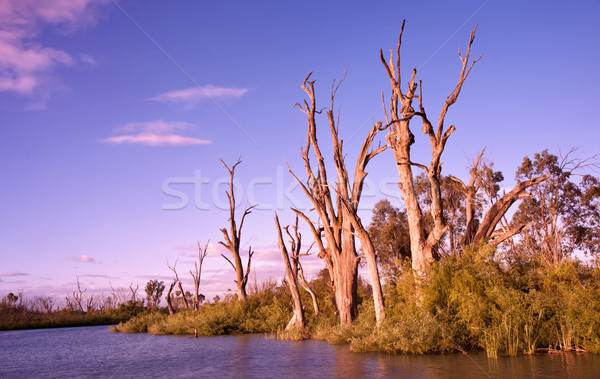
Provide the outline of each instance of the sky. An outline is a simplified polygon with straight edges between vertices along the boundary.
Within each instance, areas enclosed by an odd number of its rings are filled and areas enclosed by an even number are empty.
[[[373,123],[384,119],[380,91],[389,96],[389,81],[379,58],[379,49],[395,49],[402,20],[406,19],[401,56],[405,79],[414,67],[423,83],[424,103],[430,116],[437,113],[456,83],[460,68],[457,48],[465,49],[470,31],[478,24],[472,55],[484,57],[476,64],[446,120],[457,127],[443,155],[443,173],[466,178],[469,162],[482,148],[504,174],[507,189],[514,185],[514,174],[522,159],[546,148],[555,155],[576,146],[580,158],[599,153],[600,127],[596,114],[600,96],[600,3],[596,1],[547,1],[543,3],[489,0],[450,2],[267,1],[255,2],[234,1],[220,2],[115,0],[6,0],[0,3],[0,197],[0,296],[23,289],[25,297],[50,296],[60,299],[74,290],[77,277],[88,294],[108,294],[111,287],[143,286],[150,278],[170,282],[172,274],[166,264],[175,264],[189,291],[197,243],[210,242],[202,276],[201,292],[209,298],[235,288],[232,268],[221,256],[221,230],[229,221],[224,190],[229,177],[219,158],[230,164],[243,160],[236,170],[236,189],[240,207],[258,204],[246,220],[242,234],[244,257],[250,245],[255,252],[250,282],[281,278],[283,270],[273,219],[276,210],[284,226],[295,221],[290,206],[309,211],[310,205],[289,173],[285,162],[301,177],[304,170],[299,152],[306,138],[306,117],[294,104],[306,98],[299,85],[310,71],[316,82],[318,104],[328,107],[332,81],[348,74],[335,99],[348,167],[353,167],[358,150]],[[388,149],[371,161],[360,213],[369,222],[372,204],[384,197],[401,207],[393,154]],[[415,121],[414,161],[428,163],[430,145]],[[325,266],[314,256],[303,263],[310,277]],[[326,119],[320,118],[322,149],[328,146]],[[310,243],[310,235],[302,224],[306,244]],[[382,133],[375,143],[386,143]]]

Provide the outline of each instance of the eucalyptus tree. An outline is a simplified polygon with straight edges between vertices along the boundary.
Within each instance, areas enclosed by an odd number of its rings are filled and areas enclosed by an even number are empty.
[[[391,94],[388,107],[384,106],[386,119],[389,130],[385,140],[393,153],[399,177],[399,185],[406,209],[410,239],[412,267],[419,277],[426,277],[437,254],[437,249],[450,228],[444,203],[442,167],[442,154],[450,137],[456,129],[455,125],[446,126],[446,117],[451,106],[456,103],[466,80],[474,65],[482,58],[471,59],[471,50],[475,37],[476,26],[471,32],[464,58],[459,48],[458,54],[461,62],[461,67],[457,83],[445,100],[436,122],[430,118],[424,107],[422,80],[416,80],[417,68],[413,69],[406,88],[401,77],[400,60],[400,51],[404,26],[403,21],[395,54],[391,50],[389,61],[384,58],[383,51],[380,51],[380,59],[384,66],[391,85]],[[513,203],[524,195],[526,189],[545,180],[547,176],[534,177],[527,181],[522,182],[491,205],[476,228],[473,205],[474,195],[479,189],[477,182],[478,170],[473,170],[469,184],[456,180],[466,193],[466,237],[462,244],[466,245],[489,239],[492,244],[496,244],[519,232],[522,228],[507,230],[495,229]],[[431,159],[428,165],[413,161],[411,153],[416,138],[411,129],[411,121],[416,117],[420,118],[422,125],[421,131],[428,137],[431,150]],[[422,170],[426,179],[427,193],[429,197],[429,209],[424,213],[412,167]]]
[[[159,281],[157,279],[153,280],[150,280],[146,283],[145,290],[148,308],[157,308],[160,302],[160,298],[164,290],[165,286],[163,281]]]
[[[242,162],[239,159],[231,168],[221,159],[220,161],[227,170],[230,176],[229,189],[226,193],[228,199],[229,211],[229,228],[222,228],[221,231],[225,240],[218,242],[227,249],[230,254],[232,259],[228,258],[225,254],[221,254],[230,264],[235,272],[235,281],[237,288],[236,294],[239,301],[246,301],[247,297],[247,293],[246,288],[251,267],[251,260],[254,253],[250,246],[248,252],[248,260],[245,269],[241,260],[240,249],[240,245],[242,228],[246,217],[256,205],[249,206],[245,210],[238,225],[235,219],[235,214],[236,202],[233,183],[236,167]]]
[[[595,177],[587,173],[588,169],[596,167],[595,157],[584,159],[573,158],[573,149],[562,158],[545,150],[540,153],[536,153],[532,159],[525,157],[516,174],[516,179],[521,182],[540,175],[548,175],[549,179],[531,190],[530,195],[521,202],[513,218],[513,224],[525,224],[529,227],[523,232],[515,247],[517,251],[546,264],[558,263],[578,250],[596,257],[600,250],[600,181]]]
[[[297,209],[292,209],[307,223],[319,250],[318,256],[327,264],[334,292],[341,325],[350,325],[357,313],[357,303],[358,266],[360,259],[357,253],[355,237],[359,239],[367,263],[372,286],[376,317],[379,324],[385,317],[383,294],[376,259],[376,253],[367,231],[358,214],[358,207],[367,174],[365,170],[369,161],[378,154],[385,150],[386,146],[380,146],[372,150],[371,147],[378,132],[383,130],[381,123],[374,124],[364,141],[355,165],[353,177],[349,176],[342,147],[343,143],[339,136],[339,126],[334,115],[334,101],[336,93],[342,81],[336,87],[335,82],[332,86],[330,107],[326,110],[327,122],[333,145],[332,160],[335,167],[335,181],[329,179],[324,155],[319,145],[317,134],[317,117],[322,111],[317,108],[314,80],[310,80],[311,72],[304,80],[301,87],[309,97],[301,104],[296,104],[307,116],[307,140],[302,152],[307,181],[303,182],[290,169],[290,173],[296,178],[317,213],[318,222],[311,220],[307,214]],[[316,167],[311,166],[311,147],[317,162]]]

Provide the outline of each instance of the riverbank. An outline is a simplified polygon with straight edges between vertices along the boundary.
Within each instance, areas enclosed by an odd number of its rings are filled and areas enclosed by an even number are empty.
[[[101,310],[96,310],[85,312],[69,310],[60,310],[49,312],[40,312],[31,310],[24,307],[14,306],[12,307],[3,307],[0,311],[0,331],[11,330],[36,329],[86,326],[107,325],[113,325],[126,322],[133,317],[147,311],[145,308],[138,306],[123,306],[113,309]]]
[[[307,337],[326,340],[335,344],[348,344],[353,352],[422,353],[484,350],[489,357],[535,354],[536,350],[541,348],[556,352],[579,351],[600,352],[600,271],[575,260],[568,260],[556,265],[543,267],[525,261],[507,268],[493,259],[493,252],[484,248],[464,251],[461,256],[448,257],[437,264],[426,283],[419,283],[408,273],[385,287],[387,319],[377,327],[369,289],[364,284],[359,292],[358,316],[350,327],[339,326],[331,300],[332,293],[324,278],[313,281],[321,310],[317,317],[311,309],[308,294],[304,293],[306,328],[286,336],[283,331],[291,316],[291,297],[285,286],[269,285],[250,295],[246,303],[239,302],[231,296],[221,301],[204,304],[197,310],[183,310],[172,316],[161,313],[144,313],[116,326],[113,331],[128,333],[149,333],[159,335],[181,335],[197,333],[203,336],[250,333],[276,333],[280,336],[296,339]]]

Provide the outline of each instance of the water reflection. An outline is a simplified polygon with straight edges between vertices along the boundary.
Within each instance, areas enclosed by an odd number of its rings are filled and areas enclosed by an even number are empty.
[[[106,326],[7,332],[0,333],[0,377],[20,378],[39,377],[132,377],[173,377],[244,378],[282,377],[291,378],[402,377],[411,378],[460,378],[519,377],[523,378],[594,377],[600,372],[600,357],[588,354],[543,355],[508,358],[488,359],[484,353],[413,356],[366,353],[352,353],[347,346],[333,346],[321,341],[303,341],[299,342],[270,340],[261,335],[231,336],[200,338],[162,336],[113,334],[108,332]]]

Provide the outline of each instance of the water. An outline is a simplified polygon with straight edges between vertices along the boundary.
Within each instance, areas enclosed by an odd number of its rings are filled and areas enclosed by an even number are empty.
[[[106,326],[0,332],[0,377],[15,378],[55,378],[110,377],[116,378],[141,377],[263,378],[267,377],[304,378],[357,377],[456,378],[472,377],[477,378],[501,377],[512,378],[587,378],[600,377],[600,357],[592,354],[580,354],[525,356],[514,358],[487,359],[484,353],[414,356],[352,353],[347,346],[334,346],[321,341],[312,340],[297,342],[269,340],[262,335],[207,337],[196,339],[189,337],[110,333]]]

